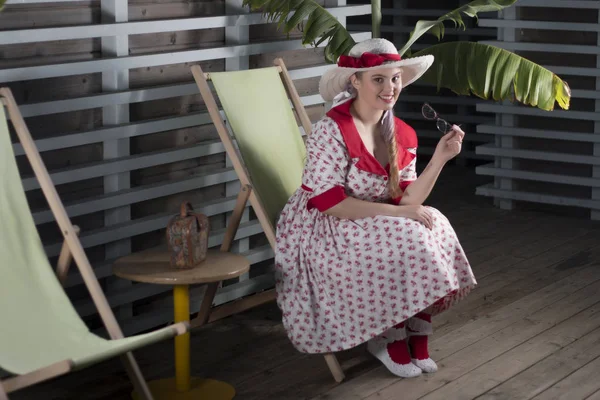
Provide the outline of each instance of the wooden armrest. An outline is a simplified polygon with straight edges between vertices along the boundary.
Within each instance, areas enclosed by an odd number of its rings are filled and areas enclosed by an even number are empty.
[[[69,268],[72,260],[72,254],[65,240],[63,243],[60,254],[58,259],[56,271],[57,277],[60,283],[64,286],[68,273]],[[73,226],[75,234],[79,236],[80,228],[76,225]]]
[[[241,220],[245,206],[250,196],[252,189],[251,185],[245,183],[241,188],[237,198],[236,204],[233,211],[229,221],[220,250],[226,252],[230,250]]]
[[[0,383],[0,400],[8,400],[8,397],[5,390],[4,389],[1,380]]]
[[[63,360],[23,375],[19,375],[8,379],[2,382],[5,393],[10,393],[30,386],[41,382],[46,381],[65,374],[71,371],[73,364],[71,360]]]
[[[188,332],[189,332],[191,326],[189,322],[181,322],[171,325],[171,327],[175,332],[176,336],[182,335]]]

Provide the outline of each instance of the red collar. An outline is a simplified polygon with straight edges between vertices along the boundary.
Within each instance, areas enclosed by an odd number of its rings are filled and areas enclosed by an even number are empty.
[[[384,168],[379,162],[366,148],[354,123],[350,110],[354,98],[329,110],[326,115],[331,118],[338,124],[345,142],[351,158],[360,158],[357,164],[358,168],[365,171],[380,175],[389,176],[389,162]],[[418,142],[415,130],[399,118],[395,117],[396,135],[396,140],[398,144],[398,167],[400,171],[415,158],[415,155],[407,151],[406,148],[413,148],[418,146]]]

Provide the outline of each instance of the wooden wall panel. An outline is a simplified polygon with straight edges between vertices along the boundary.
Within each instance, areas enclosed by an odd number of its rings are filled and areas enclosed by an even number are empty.
[[[600,165],[600,153],[597,138],[600,126],[596,120],[599,104],[597,99],[599,58],[596,50],[599,43],[599,32],[589,29],[589,24],[597,26],[599,21],[598,9],[570,8],[569,1],[564,1],[564,7],[529,6],[527,1],[516,7],[516,26],[502,30],[514,30],[515,39],[493,43],[507,48],[554,71],[569,84],[573,94],[569,111],[562,111],[557,105],[554,112],[539,112],[532,108],[523,108],[516,105],[493,109],[502,118],[508,116],[514,120],[515,126],[514,134],[509,136],[498,136],[495,146],[483,146],[478,150],[482,155],[501,150],[503,156],[495,155],[495,168],[491,164],[482,166],[477,171],[482,174],[496,177],[494,185],[485,185],[477,189],[480,194],[492,197],[506,208],[536,209],[542,204],[547,211],[581,217],[597,219],[599,206],[597,189],[600,185],[600,176],[595,165]],[[481,22],[487,26],[502,26],[503,20],[499,18]],[[502,148],[498,141],[510,136],[512,143],[511,148]],[[498,167],[502,160],[510,160],[512,167]],[[499,191],[502,180],[512,186]],[[490,131],[489,126],[481,126],[480,131]],[[492,111],[490,107],[480,106],[480,110]],[[548,23],[561,23],[560,29]],[[540,133],[531,138],[532,129]],[[572,114],[581,113],[579,118]]]
[[[107,108],[115,102],[99,102],[108,92],[103,90],[103,76],[101,72],[78,74],[70,71],[70,62],[105,59],[101,38],[74,38],[0,45],[0,70],[39,65],[64,64],[64,76],[40,79],[24,78],[18,81],[0,83],[12,89],[19,104],[30,111],[25,119],[38,143],[50,144],[51,150],[41,151],[50,173],[57,178],[57,188],[75,223],[82,227],[82,240],[109,299],[119,298],[115,308],[127,335],[166,323],[170,317],[170,290],[143,284],[124,285],[110,274],[110,255],[121,239],[134,251],[165,243],[165,223],[177,212],[182,201],[191,201],[199,211],[209,203],[219,212],[209,217],[214,233],[225,227],[226,216],[231,209],[231,184],[236,181],[223,150],[213,150],[219,138],[205,114],[206,109],[195,87],[190,67],[198,62],[205,71],[225,71],[227,59],[217,56],[211,59],[132,68],[127,71],[128,82],[120,91],[130,98],[120,101],[127,115],[115,129],[129,149],[114,160],[105,154],[108,145],[105,120]],[[127,36],[127,52],[121,56],[156,55],[227,46],[225,27],[205,28],[200,21],[196,30],[178,30],[177,19],[225,15],[225,1],[128,0],[127,21],[152,22],[158,20],[173,20],[173,29],[166,32],[134,34]],[[0,16],[0,34],[10,38],[10,30],[95,25],[102,23],[100,1],[36,4],[34,0],[27,0],[30,4],[8,4]],[[274,23],[262,23],[248,27],[249,43],[283,43],[280,51],[266,50],[248,57],[249,68],[271,66],[275,57],[282,57],[290,70],[307,69],[325,64],[322,49],[297,48],[298,31],[288,37],[276,29]],[[252,228],[242,251],[252,259],[253,269],[247,279],[256,279],[256,285],[247,289],[234,280],[227,282],[228,291],[218,294],[215,303],[220,304],[268,287],[273,284],[265,277],[272,262],[261,229]],[[55,223],[48,220],[47,207],[39,189],[27,189],[29,204],[36,218],[41,218],[38,228],[50,258],[55,259],[61,239]],[[67,281],[68,293],[75,301],[76,307],[92,329],[100,328],[99,322],[75,268]],[[295,83],[301,96],[316,96],[319,73],[312,77],[297,79]],[[129,185],[118,192],[107,192],[105,177],[118,172],[128,177]],[[129,218],[112,226],[105,217],[113,208],[106,202],[128,208]],[[312,122],[318,120],[325,111],[323,104],[312,99],[307,111]],[[72,138],[98,131],[100,136],[81,145],[70,145]],[[23,156],[17,156],[23,179],[29,184],[30,170]],[[78,99],[55,111],[46,111],[55,101]],[[175,186],[187,180],[198,178],[197,187]],[[151,98],[158,89],[175,93]],[[202,293],[202,288],[194,288],[192,295],[197,300]],[[147,133],[157,123],[169,127]],[[252,227],[256,225],[252,211],[248,220]],[[147,195],[130,197],[143,189]],[[197,123],[179,121],[197,117]],[[119,236],[126,230],[128,237]]]

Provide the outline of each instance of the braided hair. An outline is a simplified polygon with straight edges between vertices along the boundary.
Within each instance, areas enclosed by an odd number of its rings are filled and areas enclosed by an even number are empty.
[[[398,166],[397,154],[398,152],[396,137],[395,120],[393,110],[385,110],[381,120],[380,134],[386,146],[388,154],[388,159],[390,167],[390,175],[388,181],[388,190],[392,198],[396,198],[402,195],[402,191],[400,188],[400,176]],[[346,91],[352,94],[356,94],[356,90],[349,80],[346,87]],[[357,72],[357,76],[359,76],[360,72]]]

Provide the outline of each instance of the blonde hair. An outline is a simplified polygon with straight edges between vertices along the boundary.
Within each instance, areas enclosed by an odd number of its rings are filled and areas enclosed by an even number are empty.
[[[400,175],[398,167],[398,151],[396,137],[396,128],[393,110],[386,110],[383,114],[381,121],[380,134],[387,148],[390,170],[388,182],[388,190],[392,198],[396,198],[404,194],[400,187]],[[352,94],[357,94],[355,88],[349,80],[345,90]],[[360,79],[361,72],[357,72],[356,75]]]
[[[400,187],[400,176],[398,166],[398,151],[396,137],[396,131],[394,115],[392,110],[388,110],[383,113],[381,124],[380,133],[387,147],[388,153],[388,157],[390,168],[390,174],[388,182],[388,188],[390,195],[394,198],[401,196],[403,192]]]

